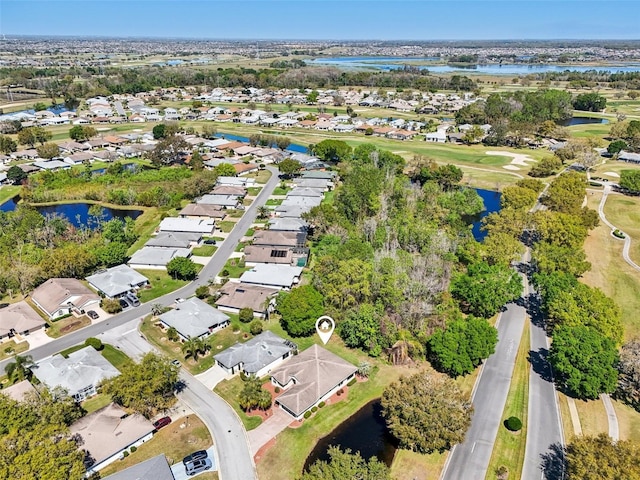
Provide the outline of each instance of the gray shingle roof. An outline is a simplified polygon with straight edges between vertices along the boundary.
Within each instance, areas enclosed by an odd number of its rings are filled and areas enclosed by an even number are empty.
[[[141,285],[148,283],[148,279],[138,272],[126,265],[119,265],[85,278],[90,284],[110,297],[114,297],[130,291],[135,286]]]
[[[269,286],[273,286],[283,288],[289,288],[295,283],[294,281],[301,275],[303,268],[285,265],[263,264],[258,264],[250,270],[243,273],[240,279],[241,282]]]
[[[155,266],[166,266],[173,258],[180,257],[189,257],[192,251],[188,248],[160,247],[145,246],[134,253],[128,263],[132,265]]]
[[[145,244],[146,246],[155,247],[165,247],[188,248],[192,242],[198,242],[202,237],[201,233],[181,232],[161,232],[150,238]]]
[[[243,364],[243,370],[248,374],[254,374],[268,365],[282,357],[285,354],[295,349],[295,345],[288,341],[269,331],[265,331],[245,343],[237,343],[220,353],[214,356],[216,360],[227,368],[231,368],[241,363]]]
[[[227,315],[211,306],[198,298],[191,298],[178,304],[176,308],[161,315],[159,319],[169,327],[173,327],[185,338],[191,337],[196,338],[209,332],[209,329],[217,327],[229,320]]]
[[[161,454],[150,459],[137,464],[119,472],[104,478],[104,480],[175,480],[175,478],[164,454]]]

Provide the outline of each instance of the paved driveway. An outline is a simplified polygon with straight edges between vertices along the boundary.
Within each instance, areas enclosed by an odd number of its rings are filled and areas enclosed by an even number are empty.
[[[198,380],[210,389],[213,389],[218,383],[227,378],[232,377],[226,373],[220,366],[214,364],[214,366],[202,373],[195,376]]]
[[[175,480],[185,480],[196,477],[201,474],[197,474],[193,476],[188,476],[186,473],[185,467],[181,460],[172,465],[171,469],[174,476]],[[212,467],[209,471],[217,471],[217,466],[215,460],[214,448],[210,447],[207,451],[208,453],[208,457],[212,463]]]
[[[254,457],[259,449],[266,444],[278,434],[284,430],[294,419],[283,410],[274,406],[272,409],[273,415],[256,428],[248,432],[247,433],[251,449],[251,453]]]
[[[109,344],[125,352],[131,357],[141,357],[154,349],[141,335],[138,330],[140,319],[134,319],[134,320],[118,326],[99,335],[98,338],[105,343]]]
[[[54,340],[54,339],[50,337],[46,334],[44,329],[42,329],[32,333],[25,337],[23,337],[27,340],[30,349],[32,349],[46,344]]]

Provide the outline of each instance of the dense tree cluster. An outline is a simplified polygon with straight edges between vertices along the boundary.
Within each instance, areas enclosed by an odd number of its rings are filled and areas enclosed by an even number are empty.
[[[596,480],[611,479],[640,480],[640,445],[636,442],[628,440],[612,441],[607,434],[603,433],[595,437],[589,436],[575,437],[566,447],[567,480]]]
[[[620,177],[619,184],[621,188],[625,189],[634,194],[640,193],[640,171],[636,170],[622,170],[620,173]]]
[[[607,102],[606,98],[594,92],[587,93],[579,94],[573,101],[573,107],[577,110],[593,112],[599,112],[604,110]]]
[[[610,137],[614,140],[623,140],[626,145],[625,149],[629,149],[633,151],[640,151],[640,120],[623,120],[612,125],[610,131]]]
[[[463,441],[466,432],[470,425],[473,408],[454,382],[447,377],[427,372],[422,372],[408,377],[404,377],[385,388],[382,398],[383,415],[391,432],[399,441],[401,447],[422,453],[442,452]]]
[[[359,452],[353,453],[348,449],[343,451],[338,448],[331,446],[328,451],[330,459],[328,462],[322,461],[317,461],[310,467],[308,471],[303,473],[299,480],[342,480],[346,479],[369,480],[391,480],[390,469],[375,457],[368,460],[363,459]]]
[[[636,338],[628,342],[623,345],[620,354],[620,360],[618,365],[619,375],[618,387],[616,392],[616,396],[624,401],[640,412],[640,339]]]

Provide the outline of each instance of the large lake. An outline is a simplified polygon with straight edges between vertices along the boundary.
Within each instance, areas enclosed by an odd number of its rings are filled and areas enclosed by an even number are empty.
[[[83,227],[95,228],[97,225],[96,217],[89,215],[89,210],[92,205],[87,203],[70,203],[68,204],[61,204],[35,207],[39,213],[46,216],[55,214],[63,216],[73,225],[78,228]],[[122,220],[128,217],[134,220],[142,214],[143,210],[133,210],[117,209],[102,207],[103,213],[103,220],[107,221],[113,218],[118,218]],[[15,199],[11,199],[0,206],[0,211],[8,212],[16,209],[17,205]]]
[[[620,65],[600,65],[596,66],[544,64],[492,64],[463,66],[455,65],[415,65],[415,62],[433,61],[438,59],[430,57],[333,57],[329,58],[318,58],[307,62],[316,65],[330,65],[343,68],[365,68],[383,70],[401,69],[403,65],[415,66],[420,69],[426,69],[434,73],[467,73],[501,75],[522,75],[539,73],[573,71],[582,72],[594,70],[612,73],[631,72],[640,72],[640,63],[631,63]]]
[[[360,452],[361,456],[367,460],[375,456],[390,467],[397,448],[397,443],[390,433],[381,412],[382,408],[379,400],[374,400],[366,405],[336,428],[328,435],[318,441],[305,463],[305,471],[318,460],[329,461],[328,450],[329,446],[340,446],[342,450],[349,448],[354,452]]]

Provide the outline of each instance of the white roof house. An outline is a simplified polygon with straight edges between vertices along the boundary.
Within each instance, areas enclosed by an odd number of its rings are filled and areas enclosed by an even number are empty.
[[[240,202],[240,197],[237,195],[211,194],[204,195],[196,201],[197,204],[216,205],[227,208],[233,208],[237,207]]]
[[[113,298],[117,297],[141,287],[149,283],[149,280],[143,275],[128,266],[123,264],[102,271],[85,278],[93,288],[103,293],[108,297]]]
[[[169,217],[162,220],[158,229],[162,232],[185,232],[198,233],[210,235],[214,232],[215,226],[213,219],[199,219],[179,217]]]
[[[216,331],[230,324],[230,317],[203,301],[195,297],[178,303],[175,309],[169,311],[159,316],[159,320],[169,328],[174,327],[182,339],[187,340],[189,337],[194,338],[205,338]]]
[[[61,386],[78,402],[96,394],[96,388],[103,380],[120,375],[119,371],[90,345],[70,354],[65,359],[62,355],[58,354],[41,361],[31,368],[34,375],[51,390]]]
[[[216,183],[218,185],[238,186],[247,187],[255,185],[255,179],[251,178],[240,177],[228,176],[221,176],[217,178]]]
[[[261,377],[267,374],[275,367],[288,358],[297,347],[295,344],[282,338],[270,331],[266,331],[244,343],[237,343],[214,356],[217,364],[230,374],[234,374],[242,371],[246,374],[252,374]]]
[[[187,258],[191,256],[191,252],[190,248],[162,247],[145,246],[133,254],[128,263],[129,266],[133,268],[148,269],[166,269],[166,265],[174,258],[179,257],[183,257]]]
[[[268,264],[258,264],[250,270],[244,272],[240,278],[240,282],[244,283],[268,286],[280,289],[290,289],[294,284],[298,283],[303,268],[286,265]]]

